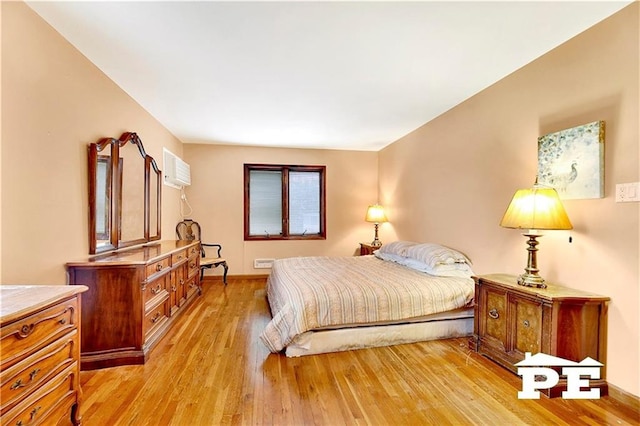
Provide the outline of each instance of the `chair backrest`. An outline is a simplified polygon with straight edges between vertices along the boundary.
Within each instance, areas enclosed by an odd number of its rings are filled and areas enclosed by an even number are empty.
[[[200,225],[196,222],[190,219],[185,219],[176,225],[176,235],[179,240],[187,240],[192,241],[201,239],[201,230]]]

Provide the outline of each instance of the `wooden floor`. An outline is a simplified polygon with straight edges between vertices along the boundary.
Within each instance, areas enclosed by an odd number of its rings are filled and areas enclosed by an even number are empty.
[[[257,338],[270,318],[262,279],[231,279],[228,285],[206,282],[203,294],[157,346],[144,366],[128,366],[81,372],[81,380],[84,396],[81,412],[84,426],[123,425],[216,425],[220,424],[337,425],[369,424],[374,425],[606,425],[639,425],[638,405],[625,405],[609,396],[597,400],[565,400],[559,399],[517,400],[517,392],[522,384],[520,378],[468,349],[466,339],[455,339],[294,358],[269,353]]]

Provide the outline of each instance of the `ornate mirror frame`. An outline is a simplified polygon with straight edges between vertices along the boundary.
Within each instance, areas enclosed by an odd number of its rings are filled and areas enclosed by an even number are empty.
[[[141,139],[134,132],[125,132],[119,139],[111,138],[104,138],[95,143],[89,144],[88,151],[89,197],[89,254],[96,254],[157,240],[161,238],[161,194],[162,184],[161,173],[155,160],[145,152]]]

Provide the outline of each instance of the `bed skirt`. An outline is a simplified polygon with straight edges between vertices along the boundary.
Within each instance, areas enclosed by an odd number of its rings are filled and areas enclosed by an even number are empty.
[[[473,307],[455,311],[432,315],[419,322],[374,325],[346,328],[310,331],[297,336],[286,348],[286,357],[297,357],[324,353],[393,345],[449,338],[470,336],[473,332]]]

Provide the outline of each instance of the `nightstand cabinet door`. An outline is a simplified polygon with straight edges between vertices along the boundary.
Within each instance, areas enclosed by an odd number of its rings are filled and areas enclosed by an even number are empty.
[[[499,350],[506,351],[508,346],[507,337],[507,294],[504,290],[488,287],[484,287],[479,290],[483,293],[477,299],[477,303],[484,304],[480,310],[481,315],[479,319],[480,333],[489,345],[496,347]]]
[[[524,358],[525,351],[534,354],[542,351],[542,340],[543,306],[541,303],[532,301],[512,295],[510,304],[514,313],[514,320],[512,326],[512,335],[515,339],[512,350],[516,352],[515,357],[519,359]]]

